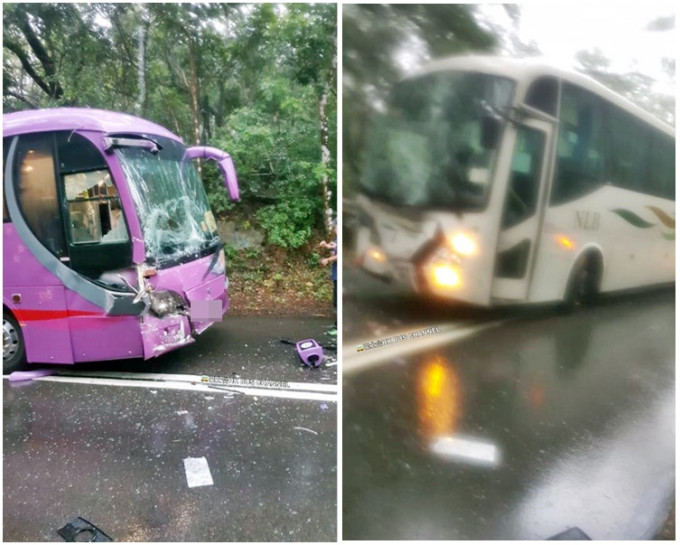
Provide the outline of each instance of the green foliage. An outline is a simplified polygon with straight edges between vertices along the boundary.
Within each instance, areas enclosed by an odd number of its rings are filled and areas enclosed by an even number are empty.
[[[268,241],[273,244],[285,248],[298,248],[302,246],[308,241],[312,234],[311,227],[313,223],[313,211],[309,201],[298,203],[286,200],[277,204],[265,206],[258,213],[258,218],[268,233]]]
[[[190,144],[199,143],[222,148],[234,157],[243,202],[234,205],[228,198],[217,166],[202,162],[201,172],[212,209],[218,216],[227,217],[238,207],[250,214],[249,221],[265,229],[270,243],[287,248],[298,248],[308,242],[313,232],[323,229],[323,180],[336,195],[335,161],[322,165],[320,101],[325,98],[331,157],[335,158],[336,99],[326,92],[335,88],[335,5],[285,4],[25,4],[4,5],[4,40],[3,103],[5,111],[62,105],[96,107],[134,113],[168,127]]]

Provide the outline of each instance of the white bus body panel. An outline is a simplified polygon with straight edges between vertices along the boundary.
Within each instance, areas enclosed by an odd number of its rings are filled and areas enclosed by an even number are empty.
[[[586,250],[595,250],[601,253],[603,260],[603,272],[600,291],[607,292],[673,282],[675,275],[675,228],[665,224],[650,207],[655,207],[670,217],[674,217],[674,202],[665,199],[641,194],[607,185],[579,199],[554,207],[547,208],[539,243],[539,248],[530,293],[530,302],[538,302],[559,300],[563,298],[568,278],[579,255]],[[572,248],[566,248],[560,241],[564,236],[574,243]]]

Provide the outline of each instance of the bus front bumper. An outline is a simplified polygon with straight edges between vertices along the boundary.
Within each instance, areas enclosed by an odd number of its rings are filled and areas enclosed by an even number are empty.
[[[414,293],[427,294],[454,300],[465,300],[467,294],[463,283],[464,277],[464,271],[458,262],[446,260],[428,259],[418,264],[405,260],[390,259],[382,250],[376,247],[369,247],[361,257],[360,263],[365,271],[387,281],[395,281],[402,285],[408,286]]]
[[[175,291],[184,301],[189,308],[183,313],[176,313],[160,316],[150,312],[145,313],[140,319],[140,326],[143,343],[144,358],[149,359],[195,342],[195,337],[202,333],[214,323],[221,320],[229,307],[229,302],[226,289],[228,285],[225,275],[216,275],[208,280],[181,293]]]
[[[195,340],[191,333],[191,325],[188,317],[184,315],[173,315],[160,318],[150,313],[143,317],[141,324],[141,332],[142,336],[145,360],[193,343]]]

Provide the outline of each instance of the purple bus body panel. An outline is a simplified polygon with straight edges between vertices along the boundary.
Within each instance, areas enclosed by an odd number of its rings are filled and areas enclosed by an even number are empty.
[[[65,313],[60,316],[59,311],[65,311],[66,307],[63,283],[39,262],[24,245],[18,236],[12,223],[5,223],[3,227],[3,304],[9,308],[19,323],[25,340],[27,361],[41,361],[47,363],[73,363],[73,355],[70,342],[69,324]],[[20,302],[13,302],[13,295],[21,296]]]
[[[62,282],[42,265],[33,255],[24,244],[18,235],[12,223],[4,223],[3,228],[3,284],[5,288],[9,286],[19,287],[24,286],[63,286]]]
[[[112,316],[74,291],[65,288],[62,281],[42,265],[20,239],[12,223],[5,223],[4,227],[3,272],[3,303],[17,319],[25,337],[27,362],[62,363],[142,357],[147,359],[194,342],[194,335],[202,332],[214,322],[207,321],[190,322],[189,316],[175,315],[159,318],[146,311],[141,316],[127,315]],[[182,142],[180,138],[158,125],[130,115],[93,109],[61,108],[3,115],[3,133],[4,137],[22,134],[75,129],[93,143],[105,158],[124,210],[133,245],[133,263],[144,263],[145,251],[139,220],[131,193],[122,170],[114,155],[103,152],[103,133],[117,133],[164,136]],[[220,300],[223,316],[230,306],[225,288],[226,275],[207,272],[214,256],[207,256],[197,260],[159,271],[148,280],[155,290],[172,290],[182,295],[189,302],[200,300]],[[136,274],[131,269],[112,273],[121,273],[135,286]],[[14,302],[13,296],[20,297],[20,302]]]
[[[26,358],[28,362],[53,363],[71,363],[96,359],[105,360],[143,356],[142,341],[137,316],[107,316],[102,309],[70,290],[64,288],[60,280],[45,268],[22,244],[12,224],[7,222],[4,226],[3,267],[3,304],[7,306],[20,323],[26,346]],[[13,303],[12,295],[20,295],[21,303]]]
[[[42,286],[38,287],[21,287],[21,303],[17,304],[11,309],[20,326],[25,341],[27,361],[40,361],[44,363],[74,364],[70,335],[69,322],[66,312],[65,291],[64,286]],[[11,298],[12,287],[5,287],[3,291],[3,299]]]
[[[86,300],[71,290],[66,290],[66,303],[70,314],[69,318],[73,355],[75,362],[81,362],[97,360],[110,360],[143,357],[143,345],[138,316],[111,316],[104,313],[103,309]]]
[[[103,110],[84,108],[55,108],[12,113],[3,115],[3,133],[5,137],[20,134],[64,130],[93,131],[105,133],[147,134],[167,137],[182,142],[181,138],[161,126],[147,120],[127,114]]]

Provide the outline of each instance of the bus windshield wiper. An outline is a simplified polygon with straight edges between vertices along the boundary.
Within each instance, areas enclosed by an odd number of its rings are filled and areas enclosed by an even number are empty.
[[[499,121],[504,120],[513,123],[518,123],[518,109],[510,106],[502,108],[497,107],[490,104],[485,100],[480,100],[479,104],[484,113],[485,114]]]

